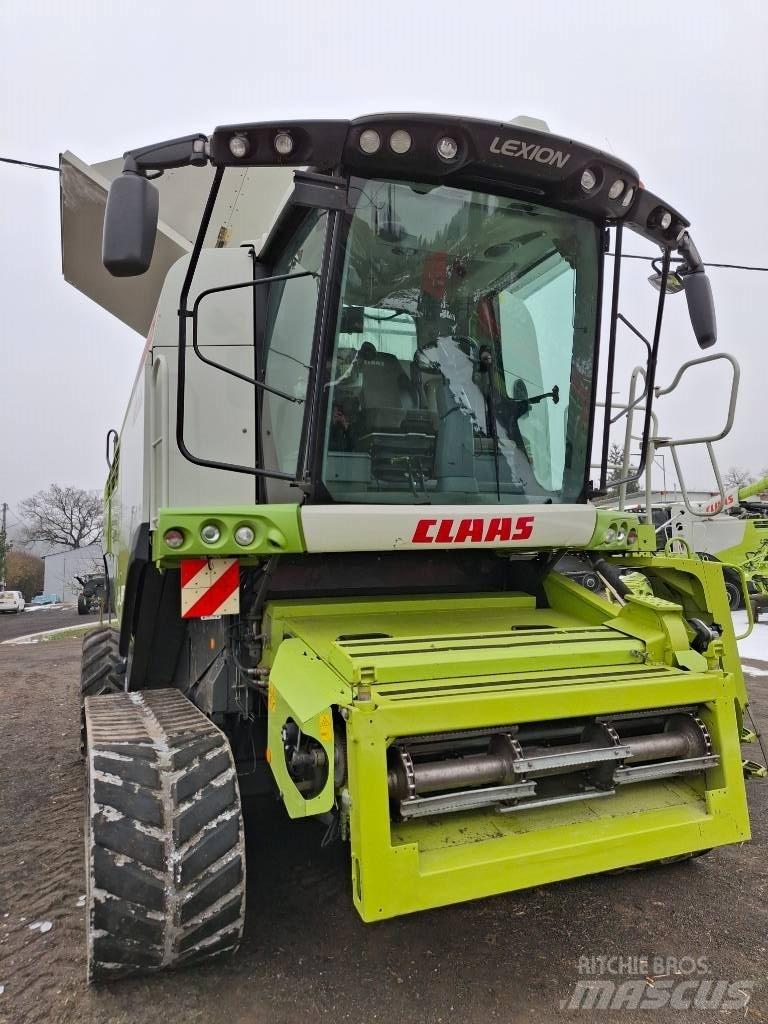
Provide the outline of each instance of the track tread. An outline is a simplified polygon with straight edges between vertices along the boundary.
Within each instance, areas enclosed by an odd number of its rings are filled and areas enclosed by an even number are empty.
[[[243,930],[245,878],[244,839],[239,794],[231,751],[225,736],[176,689],[88,696],[85,702],[88,745],[88,810],[86,846],[88,882],[88,977],[93,982],[200,961],[237,948]],[[101,645],[92,639],[88,654]]]
[[[117,693],[123,690],[124,677],[123,662],[118,649],[119,636],[118,631],[108,626],[98,626],[87,633],[83,641],[81,667],[81,698],[109,693]]]

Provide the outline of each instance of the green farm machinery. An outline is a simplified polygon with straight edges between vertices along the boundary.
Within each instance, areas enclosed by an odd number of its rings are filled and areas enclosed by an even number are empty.
[[[610,485],[608,456],[625,232],[630,230],[658,246],[660,272],[644,371],[652,397],[672,256],[701,348],[717,339],[710,284],[683,215],[643,186],[631,165],[525,119],[503,123],[427,114],[381,114],[351,120],[237,124],[127,152],[121,165],[90,168],[68,153],[62,159],[64,271],[70,281],[148,337],[125,417],[110,456],[106,541],[109,590],[120,627],[94,629],[83,642],[83,724],[88,783],[86,838],[89,976],[95,980],[203,961],[238,946],[244,922],[245,862],[241,794],[277,794],[291,819],[314,818],[320,840],[348,843],[352,901],[365,923],[578,876],[686,857],[750,837],[740,743],[747,701],[720,563],[657,552],[654,529],[636,516],[595,507]],[[559,568],[574,553],[612,584],[617,601],[587,591]],[[643,574],[649,586],[638,594],[621,582],[628,568]],[[643,413],[641,474],[651,431],[651,397]]]

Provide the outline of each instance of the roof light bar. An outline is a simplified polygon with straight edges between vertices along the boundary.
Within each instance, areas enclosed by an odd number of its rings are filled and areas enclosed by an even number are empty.
[[[126,152],[124,172],[135,174],[209,162],[219,167],[283,166],[308,167],[320,175],[340,170],[343,175],[388,176],[436,182],[443,180],[462,186],[486,188],[497,181],[501,189],[539,197],[539,201],[606,223],[620,221],[657,243],[668,247],[688,225],[686,219],[643,187],[634,168],[611,155],[529,125],[418,113],[384,114],[363,117],[352,121],[330,120],[252,123],[217,127],[209,139],[199,134]]]

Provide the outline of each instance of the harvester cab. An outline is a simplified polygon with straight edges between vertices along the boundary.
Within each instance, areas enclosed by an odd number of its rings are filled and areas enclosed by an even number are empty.
[[[317,817],[325,836],[349,841],[353,901],[365,922],[594,872],[694,854],[749,837],[739,738],[746,699],[720,565],[657,553],[653,528],[634,515],[598,509],[590,499],[606,493],[624,231],[636,232],[660,248],[652,333],[647,337],[640,475],[648,443],[667,283],[685,290],[697,341],[705,349],[717,339],[711,289],[684,216],[644,187],[632,166],[536,126],[421,114],[385,114],[351,120],[240,124],[128,152],[109,189],[104,219],[102,271],[77,265],[76,223],[88,194],[104,209],[104,182],[71,159],[62,175],[66,275],[128,322],[146,324],[145,279],[158,302],[108,480],[108,564],[121,628],[92,633],[84,642],[84,714],[89,772],[89,964],[93,978],[199,960],[236,946],[242,929],[244,869],[239,790],[278,791],[290,818]],[[210,182],[198,229],[187,245],[162,207],[181,168]],[[259,173],[286,174],[290,191],[270,225],[235,216],[258,190]],[[578,552],[617,587],[618,606],[579,586],[556,566],[567,552]],[[644,594],[621,586],[620,570],[635,567],[649,582]],[[601,331],[605,263],[611,253],[607,328]],[[172,177],[160,201],[153,179],[167,172]],[[598,353],[606,375],[598,390]]]

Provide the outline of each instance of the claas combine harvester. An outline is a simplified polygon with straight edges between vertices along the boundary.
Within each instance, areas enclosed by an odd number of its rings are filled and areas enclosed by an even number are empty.
[[[64,272],[70,281],[148,337],[122,428],[109,445],[105,561],[120,628],[98,627],[83,641],[83,741],[87,764],[88,959],[92,980],[201,961],[237,947],[243,929],[245,869],[240,793],[278,793],[290,818],[316,818],[319,839],[348,841],[352,900],[366,922],[607,870],[693,855],[750,837],[740,743],[746,697],[720,564],[656,552],[653,527],[589,502],[606,491],[624,231],[635,232],[659,246],[658,295],[652,291],[643,436],[647,442],[667,282],[674,258],[700,347],[715,343],[711,288],[683,216],[643,186],[632,166],[526,119],[505,123],[423,114],[384,114],[352,120],[239,124],[127,152],[123,164],[90,168],[68,153],[61,160]],[[589,592],[557,569],[562,555],[576,552],[613,585],[619,604]],[[630,566],[647,576],[650,592],[634,595],[620,580]],[[600,332],[606,264],[606,329]]]

